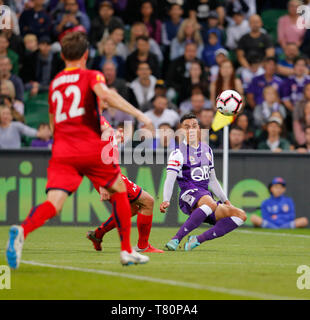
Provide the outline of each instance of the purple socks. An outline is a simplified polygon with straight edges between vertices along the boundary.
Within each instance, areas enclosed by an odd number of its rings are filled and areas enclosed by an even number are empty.
[[[215,226],[214,226],[208,230],[198,236],[197,235],[197,239],[200,243],[220,237],[232,231],[238,227],[239,226],[243,224],[243,220],[237,217],[226,217],[216,222]]]
[[[196,208],[189,217],[177,233],[172,239],[177,239],[180,241],[188,234],[193,230],[199,227],[206,218],[207,216],[205,212],[200,208]]]

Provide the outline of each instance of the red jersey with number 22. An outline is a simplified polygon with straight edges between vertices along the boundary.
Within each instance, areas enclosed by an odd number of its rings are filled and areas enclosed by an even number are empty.
[[[94,86],[99,83],[105,84],[105,79],[102,73],[98,71],[75,68],[70,69],[66,69],[59,73],[50,84],[49,93],[49,111],[54,117],[54,142],[52,152],[53,158],[64,157],[79,157],[92,155],[100,153],[106,142],[101,141],[100,119],[99,110],[97,104],[97,97],[93,90]]]

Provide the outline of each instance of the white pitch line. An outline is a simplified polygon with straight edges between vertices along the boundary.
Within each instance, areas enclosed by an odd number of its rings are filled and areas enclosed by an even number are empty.
[[[201,290],[205,290],[215,292],[226,294],[237,295],[259,299],[270,300],[304,300],[304,299],[293,297],[280,296],[271,294],[266,294],[262,293],[238,289],[230,289],[228,288],[204,285],[194,283],[178,281],[173,280],[156,278],[147,276],[142,276],[123,273],[110,271],[106,270],[101,270],[68,266],[55,265],[43,263],[32,261],[28,261],[22,260],[21,262],[24,264],[42,267],[46,267],[51,268],[65,270],[77,271],[87,273],[92,273],[125,278],[141,281],[145,281],[162,284]]]
[[[284,237],[282,236],[288,237],[292,237],[305,238],[310,239],[310,235],[301,235],[297,234],[281,233],[265,232],[266,231],[258,232],[246,230],[236,230],[236,232],[241,233],[251,234],[262,235],[266,235],[279,236]]]

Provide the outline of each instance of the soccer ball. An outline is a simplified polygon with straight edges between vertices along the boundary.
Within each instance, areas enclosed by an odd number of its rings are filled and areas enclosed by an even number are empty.
[[[233,90],[224,90],[216,99],[216,107],[218,111],[224,115],[230,116],[235,115],[241,111],[242,107],[242,98],[239,93]]]

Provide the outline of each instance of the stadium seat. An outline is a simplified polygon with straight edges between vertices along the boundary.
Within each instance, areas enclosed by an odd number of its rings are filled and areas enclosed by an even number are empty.
[[[272,38],[276,44],[277,42],[277,22],[280,17],[286,14],[287,14],[287,10],[279,9],[269,9],[262,12],[261,15],[263,22],[264,25],[263,26],[264,28]]]

